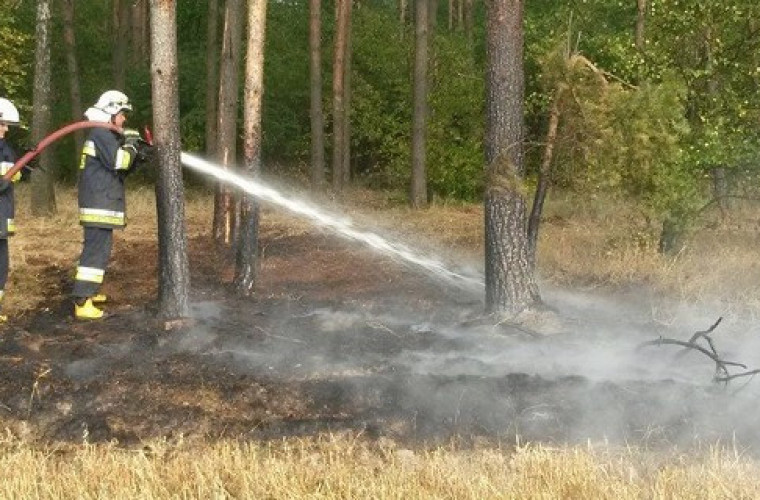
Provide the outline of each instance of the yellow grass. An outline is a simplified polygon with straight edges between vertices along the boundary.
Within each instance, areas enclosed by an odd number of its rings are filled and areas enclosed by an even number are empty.
[[[89,445],[37,448],[11,440],[0,446],[1,497],[50,499],[125,498],[160,499],[164,498],[389,499],[524,499],[528,498],[627,499],[665,499],[758,498],[760,494],[760,463],[727,450],[712,449],[697,457],[674,453],[653,453],[632,449],[558,448],[527,446],[509,450],[494,448],[461,449],[454,446],[425,451],[400,448],[389,440],[370,443],[363,439],[344,435],[307,439],[289,439],[273,443],[248,443],[228,441],[212,443],[152,442],[131,451],[111,445]]]

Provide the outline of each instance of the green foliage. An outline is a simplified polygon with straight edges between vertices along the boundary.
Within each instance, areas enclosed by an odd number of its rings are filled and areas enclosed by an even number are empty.
[[[30,53],[34,54],[31,42],[32,37],[26,32],[15,27],[17,16],[16,8],[13,3],[4,2],[0,7],[0,97],[5,97],[14,100],[21,108],[28,97],[22,91],[31,62]]]

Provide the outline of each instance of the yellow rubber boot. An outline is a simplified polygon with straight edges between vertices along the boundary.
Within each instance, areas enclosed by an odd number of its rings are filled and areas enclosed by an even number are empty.
[[[107,295],[103,294],[97,294],[90,298],[94,304],[101,304],[107,302],[108,298]]]
[[[75,315],[76,319],[81,320],[95,320],[100,319],[104,316],[104,312],[93,305],[92,298],[88,298],[83,305],[79,305],[75,303]]]

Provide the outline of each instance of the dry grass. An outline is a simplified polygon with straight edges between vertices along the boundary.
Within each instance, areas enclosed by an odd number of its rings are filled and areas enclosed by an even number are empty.
[[[630,449],[558,448],[530,446],[507,450],[486,447],[473,450],[441,448],[426,452],[400,449],[392,442],[371,443],[359,438],[344,436],[289,440],[274,444],[223,442],[148,443],[140,450],[127,450],[109,445],[84,445],[52,449],[13,440],[0,442],[0,498],[415,498],[485,499],[490,498],[760,498],[759,463],[725,448],[685,454]],[[543,229],[539,259],[543,279],[567,286],[619,287],[640,283],[686,302],[719,301],[737,312],[760,313],[760,265],[757,258],[757,215],[750,207],[736,213],[732,223],[700,228],[685,251],[674,258],[664,258],[656,252],[654,233],[622,203],[599,200],[559,199],[551,201]],[[53,266],[73,269],[80,247],[81,231],[76,220],[75,192],[71,188],[58,189],[59,214],[52,219],[36,219],[29,216],[27,185],[18,190],[18,235],[12,239],[12,277],[7,298],[8,310],[28,314],[50,293],[44,288],[44,275]],[[483,219],[480,205],[436,205],[420,212],[389,203],[375,193],[355,192],[342,201],[342,206],[355,206],[361,213],[351,213],[358,226],[368,224],[388,234],[400,234],[420,248],[429,248],[477,263],[482,259]],[[138,188],[129,194],[130,227],[117,236],[115,252],[134,241],[155,240],[155,205],[150,188]],[[186,210],[190,236],[207,233],[211,218],[211,200],[207,195],[189,192]],[[310,232],[311,225],[270,208],[265,211],[264,226],[271,231]]]
[[[372,443],[350,436],[328,436],[312,439],[292,439],[274,443],[217,442],[213,444],[152,442],[134,451],[110,445],[86,445],[38,449],[11,440],[0,447],[0,468],[5,474],[0,489],[1,498],[146,498],[275,498],[279,499],[430,498],[446,499],[601,498],[617,499],[660,498],[700,499],[719,498],[757,498],[760,494],[760,463],[727,450],[708,450],[699,458],[678,454],[655,454],[631,449],[555,448],[528,446],[510,450],[489,448],[461,450],[454,446],[427,451],[403,450],[388,440]]]

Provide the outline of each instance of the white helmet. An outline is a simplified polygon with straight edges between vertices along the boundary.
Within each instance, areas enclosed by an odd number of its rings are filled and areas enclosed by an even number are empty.
[[[8,124],[17,125],[19,122],[19,113],[17,109],[12,102],[4,98],[0,98],[0,121]]]
[[[117,90],[110,90],[103,93],[93,107],[98,109],[112,116],[117,114],[121,111],[132,111],[133,108],[127,96],[123,93]]]

